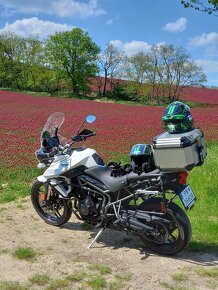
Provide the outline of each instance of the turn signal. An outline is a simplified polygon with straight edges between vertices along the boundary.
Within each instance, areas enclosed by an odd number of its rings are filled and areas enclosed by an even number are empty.
[[[41,195],[40,193],[40,199],[43,201],[47,200],[46,199],[46,194],[42,193]]]
[[[179,173],[180,181],[179,179],[179,184],[184,185],[186,184],[186,180],[188,176],[188,174],[185,170],[184,172]]]

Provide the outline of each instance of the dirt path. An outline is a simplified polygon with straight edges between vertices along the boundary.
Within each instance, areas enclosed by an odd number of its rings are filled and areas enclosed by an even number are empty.
[[[87,250],[87,246],[95,234],[94,230],[84,230],[84,227],[76,218],[72,217],[69,223],[62,228],[53,227],[46,224],[38,217],[31,205],[29,198],[21,201],[0,206],[0,281],[19,282],[19,285],[28,285],[27,289],[44,289],[49,286],[40,286],[29,284],[29,278],[37,274],[46,274],[53,280],[74,273],[77,269],[83,269],[87,274],[93,264],[103,264],[110,267],[111,273],[104,276],[107,281],[104,289],[144,289],[214,289],[218,288],[217,274],[213,278],[204,273],[218,267],[218,257],[210,254],[196,253],[192,253],[185,251],[174,257],[164,257],[156,255],[147,249],[142,249],[142,244],[138,238],[110,230],[106,230],[95,244],[92,249]],[[13,252],[19,247],[30,247],[39,254],[31,261],[21,260],[13,256]],[[118,274],[123,275],[122,285],[113,288],[110,283]],[[91,289],[88,284],[70,284],[67,289]],[[10,289],[5,287],[0,287],[2,289]],[[51,287],[47,289],[56,289]]]

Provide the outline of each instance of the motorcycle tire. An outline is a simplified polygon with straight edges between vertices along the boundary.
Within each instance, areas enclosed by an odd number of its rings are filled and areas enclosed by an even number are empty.
[[[160,222],[152,222],[147,224],[157,228],[156,229],[157,231],[156,236],[150,237],[146,233],[139,234],[140,237],[143,243],[156,253],[163,255],[173,255],[183,250],[188,244],[191,238],[192,231],[191,226],[189,219],[186,214],[176,203],[170,202],[167,207],[166,212],[162,217],[171,221],[171,227],[167,226]],[[138,209],[144,211],[149,211],[160,212],[160,204],[161,200],[157,198],[155,199],[149,199],[149,202],[144,202],[140,205]]]
[[[39,216],[48,224],[56,226],[60,226],[68,222],[72,214],[72,210],[68,204],[68,200],[63,199],[59,198],[54,198],[53,194],[49,199],[45,201],[40,198],[41,194],[46,194],[48,190],[48,185],[38,181],[35,181],[33,185],[32,184],[31,195],[31,200],[34,208]],[[61,209],[61,213],[60,215],[60,211]]]

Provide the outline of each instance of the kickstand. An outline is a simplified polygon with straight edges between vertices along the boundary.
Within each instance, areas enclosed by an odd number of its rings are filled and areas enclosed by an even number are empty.
[[[92,241],[87,248],[88,249],[90,249],[94,243],[102,233],[105,228],[103,226],[98,232],[94,239]]]

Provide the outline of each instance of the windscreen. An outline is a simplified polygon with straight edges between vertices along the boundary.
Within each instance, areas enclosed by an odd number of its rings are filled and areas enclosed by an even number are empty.
[[[44,126],[40,136],[40,142],[42,146],[43,138],[43,134],[45,134],[51,138],[57,135],[59,139],[60,145],[64,145],[66,143],[67,139],[59,134],[59,130],[61,126],[64,122],[65,118],[64,113],[60,112],[55,112],[49,116],[45,125]]]

